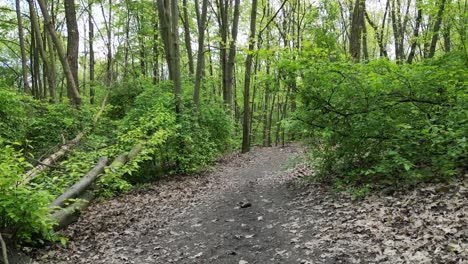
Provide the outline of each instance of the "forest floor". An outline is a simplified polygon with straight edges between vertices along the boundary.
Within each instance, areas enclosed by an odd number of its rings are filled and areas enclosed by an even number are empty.
[[[246,155],[231,155],[220,162],[210,171],[199,175],[175,176],[109,200],[94,203],[78,222],[68,227],[62,234],[70,239],[66,247],[55,245],[28,253],[35,258],[34,263],[232,263],[239,264],[260,263],[468,263],[468,182],[466,178],[449,185],[431,185],[423,186],[414,191],[372,194],[363,199],[353,201],[349,195],[331,191],[330,187],[301,181],[298,177],[310,173],[306,167],[301,165],[285,170],[290,158],[301,153],[301,148],[292,146],[281,148],[258,148]]]

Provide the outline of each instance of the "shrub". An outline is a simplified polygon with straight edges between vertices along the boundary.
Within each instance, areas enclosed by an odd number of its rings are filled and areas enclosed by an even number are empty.
[[[21,181],[24,170],[29,165],[25,161],[21,151],[16,151],[12,145],[4,143],[4,140],[0,138],[0,144],[1,148],[0,155],[0,232],[9,236],[18,243],[24,243],[41,242],[41,239],[53,240],[57,238],[52,229],[52,223],[50,219],[47,206],[51,198],[48,192],[29,186],[16,186],[16,183]]]
[[[345,62],[305,62],[302,71],[303,80],[300,91],[301,105],[296,116],[299,126],[295,126],[310,140],[314,164],[321,179],[339,179],[344,182],[359,185],[378,182],[388,184],[410,184],[425,180],[436,179],[447,179],[456,175],[466,166],[467,149],[466,136],[468,132],[468,85],[466,81],[468,77],[466,61],[461,54],[450,54],[444,57],[418,64],[399,66],[383,59],[365,64],[356,64]]]

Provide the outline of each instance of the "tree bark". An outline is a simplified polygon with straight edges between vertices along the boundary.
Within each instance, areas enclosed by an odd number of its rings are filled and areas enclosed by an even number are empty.
[[[250,118],[250,91],[251,73],[252,61],[253,53],[255,45],[256,27],[257,5],[257,0],[252,0],[252,6],[250,22],[249,50],[246,60],[245,65],[245,70],[244,93],[244,103],[243,126],[242,149],[242,153],[250,152],[250,132],[249,130],[250,126],[249,122]]]
[[[81,97],[78,89],[74,80],[74,77],[67,59],[67,57],[61,41],[55,30],[55,28],[47,9],[47,5],[45,4],[45,0],[38,0],[39,5],[44,19],[45,24],[51,36],[53,41],[63,68],[64,70],[65,76],[67,80],[67,87],[70,92],[71,100],[72,104],[77,107],[81,105]]]
[[[79,34],[76,16],[75,4],[74,0],[64,0],[65,11],[65,15],[67,28],[67,57],[74,80],[76,87],[79,92],[78,65],[79,39]],[[71,96],[71,92],[69,88],[68,90],[69,96]]]
[[[364,17],[364,6],[365,0],[356,0],[355,3],[353,12],[352,17],[351,31],[350,38],[350,53],[354,61],[359,62],[361,55],[361,46],[362,32],[362,28]]]

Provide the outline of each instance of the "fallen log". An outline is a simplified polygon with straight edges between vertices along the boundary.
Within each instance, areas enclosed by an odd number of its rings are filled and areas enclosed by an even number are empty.
[[[104,110],[108,99],[109,93],[108,91],[104,98],[99,111],[96,114],[90,127],[81,132],[74,138],[68,142],[60,146],[59,150],[40,162],[39,164],[24,174],[22,182],[18,183],[18,186],[28,184],[32,180],[40,173],[47,169],[83,139],[86,135],[88,133],[94,129],[98,122]]]
[[[83,179],[65,191],[65,193],[60,196],[53,202],[49,206],[49,208],[58,207],[63,207],[68,199],[76,197],[77,199],[74,203],[58,211],[54,212],[51,216],[52,220],[57,223],[54,227],[56,231],[64,228],[78,219],[80,212],[84,211],[95,197],[92,191],[89,190],[93,183],[101,173],[105,171],[105,167],[107,163],[107,158],[101,158],[97,165],[83,177]],[[115,158],[109,167],[113,171],[117,170],[137,156],[143,150],[143,144],[138,143],[127,153],[122,154]]]
[[[81,195],[80,195],[76,201],[72,204],[65,208],[61,210],[57,211],[51,215],[52,220],[57,223],[54,227],[55,231],[61,230],[77,220],[81,212],[85,210],[88,206],[90,202],[94,199],[95,195],[90,191],[86,191]]]
[[[98,175],[102,173],[107,165],[108,161],[108,157],[102,157],[94,168],[92,169],[83,177],[76,183],[69,188],[61,195],[48,206],[51,207],[63,207],[68,200],[79,197],[84,191],[88,189],[98,176]]]
[[[113,171],[121,167],[138,155],[142,150],[143,148],[143,144],[141,143],[137,143],[128,153],[124,153],[120,155],[115,159],[114,160],[109,167],[109,169],[111,169]]]

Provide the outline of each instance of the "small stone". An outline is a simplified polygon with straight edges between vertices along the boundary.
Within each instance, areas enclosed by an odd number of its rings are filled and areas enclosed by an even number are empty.
[[[253,205],[249,202],[240,202],[240,208],[247,208],[252,206]]]

